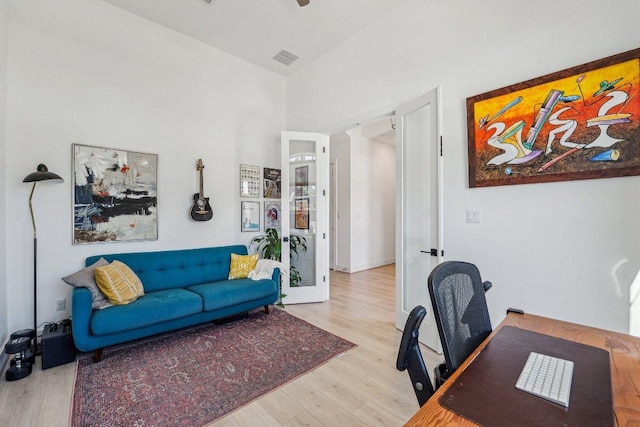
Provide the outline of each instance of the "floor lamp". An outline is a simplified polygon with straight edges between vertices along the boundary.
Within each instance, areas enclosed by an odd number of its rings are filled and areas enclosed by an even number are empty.
[[[24,178],[22,182],[32,182],[33,184],[29,199],[29,206],[33,228],[33,260],[34,264],[33,275],[33,294],[34,308],[33,312],[34,320],[34,331],[36,335],[34,342],[34,349],[37,349],[37,278],[37,234],[36,223],[32,205],[32,199],[37,182],[42,181],[52,181],[58,183],[65,182],[59,175],[48,171],[48,168],[43,164],[38,164],[36,172],[31,173]]]

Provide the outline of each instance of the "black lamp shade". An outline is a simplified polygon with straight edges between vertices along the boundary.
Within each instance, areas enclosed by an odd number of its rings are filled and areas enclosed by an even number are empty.
[[[55,180],[60,182],[64,182],[63,178],[56,174],[48,171],[47,166],[41,163],[37,166],[37,171],[29,174],[23,180],[23,182],[33,182],[49,180]]]

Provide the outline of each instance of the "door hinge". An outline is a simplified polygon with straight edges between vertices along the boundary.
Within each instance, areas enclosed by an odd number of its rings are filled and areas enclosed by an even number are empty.
[[[322,152],[325,153],[326,151],[325,150],[325,146],[322,147]]]
[[[326,282],[326,276],[323,276],[323,282]]]
[[[443,154],[443,139],[441,135],[440,137],[440,155],[442,158]]]
[[[322,191],[322,195],[325,196],[326,196],[326,193],[324,189]]]
[[[326,233],[323,233],[323,239],[326,239]]]

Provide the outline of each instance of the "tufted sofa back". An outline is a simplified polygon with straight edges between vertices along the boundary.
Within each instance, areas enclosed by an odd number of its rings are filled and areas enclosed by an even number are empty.
[[[118,260],[126,264],[138,275],[144,286],[145,292],[176,288],[184,288],[194,285],[227,280],[230,266],[231,253],[247,255],[247,248],[243,245],[164,251],[97,255],[86,258],[85,265],[87,266],[92,264],[102,257],[109,261]]]

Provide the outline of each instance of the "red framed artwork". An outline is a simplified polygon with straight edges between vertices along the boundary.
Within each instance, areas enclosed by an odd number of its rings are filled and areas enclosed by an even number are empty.
[[[630,51],[468,98],[467,112],[469,168],[469,187],[478,187],[640,175],[640,48]]]

